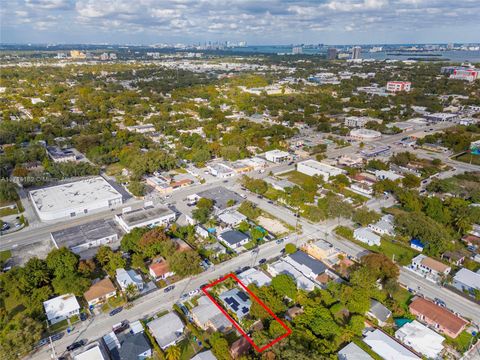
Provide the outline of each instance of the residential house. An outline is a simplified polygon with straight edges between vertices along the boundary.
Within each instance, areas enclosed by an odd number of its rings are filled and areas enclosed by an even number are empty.
[[[389,360],[420,360],[421,358],[398,342],[380,330],[377,329],[368,333],[363,340],[374,352],[384,359]]]
[[[368,353],[353,342],[351,342],[348,344],[338,352],[337,357],[338,355],[338,360],[373,360],[373,359]]]
[[[80,306],[74,294],[68,294],[64,295],[61,295],[43,302],[44,309],[47,317],[48,322],[53,325],[54,324],[76,315],[79,315]]]
[[[251,349],[251,345],[249,341],[244,337],[242,336],[231,345],[230,350],[230,354],[234,360],[235,359],[236,359],[243,355],[247,354],[250,349]]]
[[[120,346],[116,346],[108,349],[113,360],[145,360],[152,357],[152,347],[149,341],[143,332],[138,332],[133,334],[129,333],[116,335],[114,332],[110,335],[117,337],[116,343]]]
[[[410,303],[409,308],[410,312],[423,322],[441,332],[452,338],[456,338],[464,329],[468,322],[465,320],[457,316],[448,310],[430,301],[420,297],[417,297]]]
[[[316,287],[320,287],[317,283],[303,275],[302,273],[289,263],[282,259],[275,262],[267,265],[267,270],[273,277],[282,274],[286,274],[292,277],[296,281],[297,288],[307,291],[312,291]]]
[[[458,266],[460,266],[464,263],[466,255],[467,254],[463,251],[459,250],[454,250],[456,251],[448,251],[444,252],[441,256],[442,259],[448,261],[448,263]]]
[[[413,249],[417,251],[422,252],[425,247],[425,246],[421,241],[420,239],[416,238],[412,238],[410,242],[410,247]]]
[[[200,225],[196,225],[195,228],[195,233],[199,236],[204,239],[207,239],[209,237],[210,233],[204,227]]]
[[[108,359],[108,355],[106,355],[102,352],[101,348],[97,345],[96,345],[78,354],[73,356],[73,360],[104,360]]]
[[[480,248],[480,237],[470,234],[468,234],[464,236],[463,235],[462,239],[467,245],[468,246],[476,249]]]
[[[448,275],[452,269],[450,267],[434,259],[428,257],[422,254],[418,254],[412,261],[410,268],[419,273],[425,277],[430,279],[434,281],[438,281],[442,277]]]
[[[468,292],[469,294],[474,295],[476,291],[480,291],[480,272],[474,272],[465,268],[461,268],[455,275],[453,279],[452,285],[459,290],[464,292]]]
[[[309,255],[319,260],[323,260],[335,255],[339,252],[334,248],[332,244],[324,240],[320,240],[313,242],[309,242],[304,245],[302,249]]]
[[[263,271],[255,269],[256,268],[251,268],[245,271],[244,271],[237,275],[237,276],[242,283],[247,286],[252,283],[253,283],[260,287],[265,285],[269,285],[271,282],[271,278],[264,273]]]
[[[304,275],[309,278],[314,280],[320,275],[324,273],[327,269],[326,265],[320,261],[310,256],[306,253],[302,251],[298,251],[286,257],[285,257],[284,261],[290,264]]]
[[[147,326],[153,336],[162,350],[166,349],[170,346],[174,345],[183,338],[184,325],[178,315],[173,312],[169,312],[169,313],[148,323],[147,322]]]
[[[168,262],[164,259],[162,258],[158,258],[152,262],[149,267],[149,273],[152,278],[156,280],[154,281],[164,280],[171,276],[172,276],[176,273],[170,270]]]
[[[134,228],[143,227],[147,227],[166,226],[176,220],[176,213],[166,206],[160,206],[156,207],[152,206],[146,206],[143,208],[124,212],[120,214],[116,214],[114,218],[116,222],[120,225],[125,232],[130,233]]]
[[[354,190],[354,191],[363,195],[365,195],[368,197],[374,193],[374,190],[372,185],[368,183],[354,182],[350,185],[350,189]]]
[[[217,258],[218,256],[222,254],[226,254],[226,248],[220,243],[216,241],[211,243],[210,243],[203,246],[204,249],[211,252],[213,254],[212,256]]]
[[[116,288],[110,279],[107,277],[95,283],[84,293],[84,296],[90,308],[98,304],[102,304],[110,298],[116,296]]]
[[[235,250],[248,243],[249,239],[248,235],[244,234],[244,233],[237,230],[228,230],[223,232],[218,235],[218,239],[224,243],[229,247]]]
[[[304,313],[304,311],[301,307],[295,306],[293,306],[286,311],[285,317],[290,321],[291,321],[297,316]]]
[[[372,246],[377,245],[375,246],[380,246],[381,242],[381,237],[376,234],[368,228],[366,227],[362,227],[354,230],[353,237],[357,240],[367,244],[367,245]]]
[[[322,177],[324,181],[328,181],[330,177],[333,177],[342,174],[346,173],[346,171],[342,169],[323,163],[311,159],[307,160],[297,163],[297,171],[310,176],[317,176]]]
[[[276,190],[285,192],[288,188],[292,188],[296,186],[296,184],[292,182],[285,179],[276,179],[271,177],[267,177],[263,179],[266,182],[270,185]]]
[[[248,294],[242,290],[236,288],[232,289],[224,292],[219,295],[220,300],[224,303],[225,307],[236,315],[239,320],[240,320],[249,313],[252,303]]]
[[[247,220],[246,216],[237,211],[228,211],[223,213],[218,216],[219,220],[226,224],[228,226],[233,227],[238,225],[242,222]]]
[[[197,301],[198,305],[191,309],[190,313],[195,324],[199,327],[204,330],[210,329],[214,331],[219,331],[224,332],[232,328],[232,324],[227,318],[211,300],[205,296],[201,296]]]
[[[375,173],[376,178],[379,180],[383,180],[387,179],[393,181],[399,180],[403,178],[403,176],[391,171],[385,170],[376,170]]]
[[[217,360],[217,359],[213,354],[211,350],[209,350],[199,353],[190,359],[193,360]]]
[[[116,280],[117,282],[120,286],[122,291],[125,291],[128,286],[132,284],[136,287],[138,291],[144,290],[143,289],[144,284],[141,276],[133,270],[126,270],[122,268],[119,269],[116,269]]]
[[[386,235],[393,236],[395,235],[394,226],[394,222],[393,224],[394,219],[393,215],[384,215],[380,220],[375,223],[371,224],[368,225],[368,228],[380,235]]]
[[[367,315],[377,320],[379,325],[382,327],[386,325],[389,318],[391,318],[392,314],[392,313],[389,309],[379,302],[373,299],[371,299],[370,304],[370,308],[367,313]]]
[[[412,348],[412,349],[428,358],[435,359],[441,359],[440,355],[444,347],[442,344],[445,339],[443,337],[419,322],[415,320],[413,322],[407,323],[395,332],[395,338],[396,338],[406,345]]]

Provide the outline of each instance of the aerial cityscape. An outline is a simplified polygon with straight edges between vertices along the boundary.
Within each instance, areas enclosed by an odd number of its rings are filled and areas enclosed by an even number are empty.
[[[480,22],[478,1],[410,0],[327,0],[209,1],[5,0],[0,11],[0,360],[299,360],[330,359],[349,360],[480,359]]]

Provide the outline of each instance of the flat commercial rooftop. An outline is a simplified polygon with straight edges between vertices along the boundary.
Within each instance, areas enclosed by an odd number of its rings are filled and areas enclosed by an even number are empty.
[[[30,196],[39,212],[59,211],[67,209],[72,209],[84,207],[86,208],[96,203],[100,203],[104,204],[106,201],[121,198],[121,194],[114,189],[108,182],[101,177],[87,179],[78,181],[44,188],[30,191]]]
[[[198,196],[212,200],[217,208],[221,210],[228,208],[228,204],[229,200],[234,200],[236,204],[242,202],[243,200],[236,192],[229,190],[222,186],[218,186],[201,192],[197,194]]]
[[[136,225],[141,224],[150,220],[156,219],[171,215],[175,213],[167,207],[151,207],[143,208],[122,214],[118,214],[117,217],[121,218],[130,228]]]
[[[94,221],[65,229],[57,231],[51,233],[51,235],[58,248],[64,246],[69,248],[102,239],[120,233],[113,220],[97,220]]]

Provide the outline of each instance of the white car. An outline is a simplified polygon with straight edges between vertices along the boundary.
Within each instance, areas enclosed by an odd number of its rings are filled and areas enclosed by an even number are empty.
[[[199,293],[199,289],[196,289],[191,291],[188,293],[189,296],[192,297]]]

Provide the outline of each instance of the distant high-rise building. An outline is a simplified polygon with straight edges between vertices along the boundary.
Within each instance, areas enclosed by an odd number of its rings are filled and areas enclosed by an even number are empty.
[[[303,49],[302,46],[294,46],[292,49],[292,54],[294,55],[301,54],[303,53]]]
[[[355,59],[360,59],[361,51],[361,47],[357,46],[356,46],[352,48],[352,57],[350,58]]]
[[[327,59],[330,60],[335,60],[337,56],[337,49],[335,48],[328,48],[327,53]]]
[[[453,43],[449,43],[447,46],[448,51],[449,50],[452,50],[454,48],[454,44]]]

